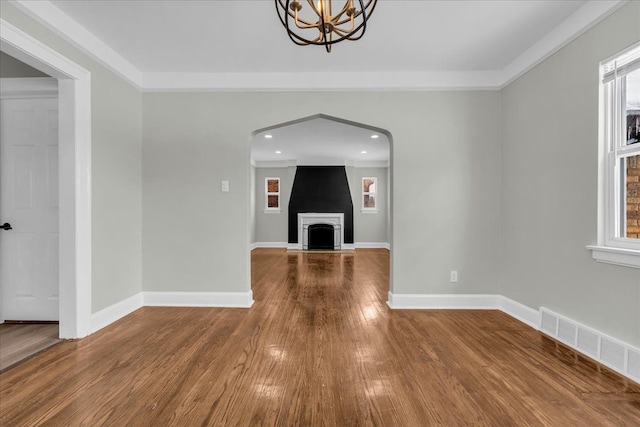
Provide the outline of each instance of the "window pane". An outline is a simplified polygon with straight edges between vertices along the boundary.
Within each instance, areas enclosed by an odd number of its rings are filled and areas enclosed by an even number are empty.
[[[631,238],[640,239],[640,155],[631,156],[626,159],[626,232],[626,237]]]
[[[636,144],[640,142],[640,68],[631,73],[627,74],[626,79],[626,145]]]
[[[373,179],[363,179],[363,192],[375,192],[375,180]]]
[[[364,208],[375,208],[375,196],[373,195],[364,195]]]
[[[267,179],[267,192],[271,193],[275,193],[279,192],[279,180],[273,179],[274,180],[269,179],[268,181]]]
[[[275,195],[269,195],[268,198],[267,207],[270,208],[279,208],[279,196]]]

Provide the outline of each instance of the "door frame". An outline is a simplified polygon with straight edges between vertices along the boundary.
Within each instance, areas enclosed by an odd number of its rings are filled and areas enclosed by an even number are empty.
[[[57,116],[58,102],[58,81],[51,77],[4,78],[0,77],[0,102],[3,108],[7,108],[15,112],[10,104],[4,104],[5,101],[30,102],[36,103],[27,105],[37,108],[46,105],[46,111],[55,105]],[[43,294],[39,294],[40,299],[34,295],[30,303],[24,302],[34,309],[27,316],[26,307],[19,309],[12,304],[20,304],[13,293],[12,297],[1,288],[10,284],[4,282],[0,283],[0,293],[2,297],[0,308],[0,319],[25,320],[41,320],[50,321],[59,319],[59,287],[57,273],[55,279],[55,302],[51,305],[43,302],[44,298],[48,299],[52,297],[52,293],[47,293],[46,298]],[[34,287],[34,294],[50,289],[47,282]],[[9,213],[9,216],[0,215],[0,220],[6,218],[13,223],[19,219]],[[0,168],[9,166],[11,161],[7,159],[4,163],[0,154]],[[21,231],[19,224],[16,230],[9,233],[2,233],[4,239],[8,238],[14,231]],[[11,121],[6,115],[0,123],[3,127],[9,125],[4,120]],[[56,151],[57,147],[58,132],[56,123],[55,135]],[[54,262],[58,264],[59,243]],[[51,188],[49,181],[42,182],[47,188]],[[55,230],[57,233],[59,225],[57,220],[55,224]],[[49,272],[48,265],[39,266]],[[8,261],[8,254],[4,254],[4,261]],[[41,165],[41,170],[45,171],[47,166]],[[31,118],[38,121],[37,114]],[[40,120],[46,120],[47,116],[42,116]],[[7,268],[2,262],[0,268]],[[0,140],[0,146],[6,141]],[[47,226],[47,231],[54,231]],[[51,207],[47,202],[45,207]],[[0,203],[0,213],[3,207]],[[8,315],[9,310],[14,314]],[[54,136],[47,133],[47,137]],[[59,190],[55,192],[57,198]],[[39,226],[44,224],[38,221]],[[51,310],[55,309],[55,315]],[[40,208],[45,209],[43,204]],[[10,248],[15,246],[9,244]],[[55,167],[58,167],[58,160]],[[4,189],[8,189],[6,184]],[[44,258],[39,261],[44,262]],[[39,304],[44,304],[47,308]],[[10,152],[6,149],[5,153]]]
[[[92,300],[91,295],[92,280],[91,193],[91,73],[4,20],[0,18],[0,50],[58,80],[59,118],[59,233],[60,238],[59,257],[59,307],[60,311],[59,330],[60,338],[81,338],[91,333]]]

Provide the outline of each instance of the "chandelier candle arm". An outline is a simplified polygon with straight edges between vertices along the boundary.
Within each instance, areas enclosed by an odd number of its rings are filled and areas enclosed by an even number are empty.
[[[326,51],[330,53],[332,45],[344,40],[358,40],[365,34],[367,22],[377,4],[377,0],[305,0],[274,0],[280,21],[285,28],[290,39],[297,45],[320,45],[325,46]],[[343,2],[340,8],[334,6],[334,2]],[[332,10],[340,10],[334,15]],[[359,8],[354,7],[357,3]]]

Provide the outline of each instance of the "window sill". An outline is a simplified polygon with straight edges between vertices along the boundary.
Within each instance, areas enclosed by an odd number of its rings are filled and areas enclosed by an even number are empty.
[[[366,214],[376,214],[379,212],[378,209],[372,208],[363,208],[362,210],[361,208],[361,213]]]
[[[593,259],[600,262],[635,268],[640,268],[640,251],[638,250],[617,248],[604,246],[587,246],[587,249],[591,250]]]
[[[281,213],[281,209],[277,208],[268,208],[263,210],[265,214],[270,214]]]

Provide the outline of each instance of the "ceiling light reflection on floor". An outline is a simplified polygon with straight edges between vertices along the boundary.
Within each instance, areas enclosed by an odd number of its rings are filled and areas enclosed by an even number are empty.
[[[254,390],[255,394],[259,397],[271,399],[277,399],[281,398],[283,394],[283,390],[281,386],[274,385],[267,382],[263,383],[259,383],[254,386]]]
[[[287,357],[287,351],[281,348],[270,348],[269,350],[269,354],[275,359],[279,361],[284,361]]]
[[[363,308],[362,313],[363,318],[368,321],[370,321],[378,318],[379,314],[378,310],[377,310],[375,305],[371,305]]]
[[[366,390],[366,394],[371,397],[389,395],[389,389],[383,380],[376,380],[371,382],[369,386],[367,386]]]

